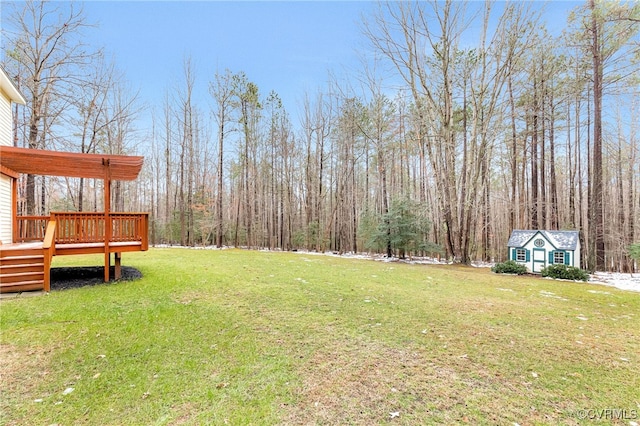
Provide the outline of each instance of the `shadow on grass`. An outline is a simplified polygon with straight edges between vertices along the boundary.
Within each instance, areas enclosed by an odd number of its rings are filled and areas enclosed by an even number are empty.
[[[104,266],[90,266],[88,267],[55,267],[50,269],[51,285],[51,290],[53,291],[77,288],[93,285],[108,284],[104,282]],[[111,279],[109,283],[136,280],[142,278],[142,274],[138,269],[127,266],[121,266],[121,278],[117,281],[112,278],[115,276],[115,267],[110,267],[110,275]]]

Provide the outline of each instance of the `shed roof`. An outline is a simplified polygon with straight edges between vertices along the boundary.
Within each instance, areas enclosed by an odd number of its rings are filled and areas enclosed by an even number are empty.
[[[0,165],[16,172],[37,175],[105,179],[105,166],[109,166],[109,178],[115,180],[136,180],[143,164],[144,156],[134,156],[76,153],[41,150],[16,147],[0,146]]]
[[[513,230],[511,236],[507,244],[510,247],[523,247],[533,238],[539,233],[558,249],[565,250],[576,250],[579,243],[579,231],[573,231],[541,230]]]

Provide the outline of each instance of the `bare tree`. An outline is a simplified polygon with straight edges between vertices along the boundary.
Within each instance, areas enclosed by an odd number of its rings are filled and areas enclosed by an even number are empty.
[[[638,20],[640,9],[639,4],[597,2],[593,0],[589,0],[586,8],[578,8],[577,13],[578,17],[577,40],[582,43],[591,60],[591,77],[593,100],[593,156],[589,178],[590,195],[589,200],[591,216],[589,226],[589,268],[600,270],[605,268],[605,209],[604,200],[605,196],[603,168],[603,123],[602,119],[603,103],[606,88],[633,75],[636,69],[633,59],[640,51],[640,46],[632,41],[640,29]]]
[[[84,80],[81,69],[90,63],[95,54],[86,50],[81,37],[82,32],[88,25],[82,9],[73,4],[64,5],[42,1],[28,0],[19,10],[17,2],[10,14],[11,30],[16,32],[3,31],[9,38],[7,55],[11,59],[6,68],[13,70],[19,77],[28,99],[28,136],[27,147],[45,149],[46,139],[51,137],[49,133],[53,127],[53,121],[68,98],[67,94],[74,85],[81,84]],[[26,185],[26,209],[29,214],[33,214],[36,208],[35,197],[35,181],[33,175],[28,175]]]
[[[224,160],[225,140],[227,136],[233,129],[230,125],[233,103],[233,74],[227,69],[224,74],[215,73],[214,81],[210,82],[209,89],[210,93],[216,103],[214,116],[218,126],[217,188],[216,201],[216,244],[219,248],[223,246],[224,227],[223,205],[224,189]]]

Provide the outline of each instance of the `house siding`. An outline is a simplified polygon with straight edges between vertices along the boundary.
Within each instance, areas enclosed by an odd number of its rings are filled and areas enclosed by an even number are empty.
[[[0,91],[0,145],[11,146],[12,144],[12,126],[11,119],[12,115],[11,108],[11,101],[4,92]]]
[[[12,242],[12,220],[11,216],[12,212],[11,207],[11,179],[10,177],[0,173],[0,242],[6,244]],[[12,144],[11,101],[4,92],[0,90],[0,145],[11,146]]]
[[[12,242],[12,222],[11,213],[12,215],[11,206],[11,178],[3,174],[0,174],[0,242],[6,244]]]

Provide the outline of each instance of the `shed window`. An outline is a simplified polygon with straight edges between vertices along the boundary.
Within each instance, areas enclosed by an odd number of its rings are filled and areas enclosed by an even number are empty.
[[[553,263],[556,264],[564,264],[565,262],[565,253],[562,251],[556,251],[554,252]]]
[[[516,249],[516,261],[523,262],[527,261],[526,260],[526,250],[524,249]]]

